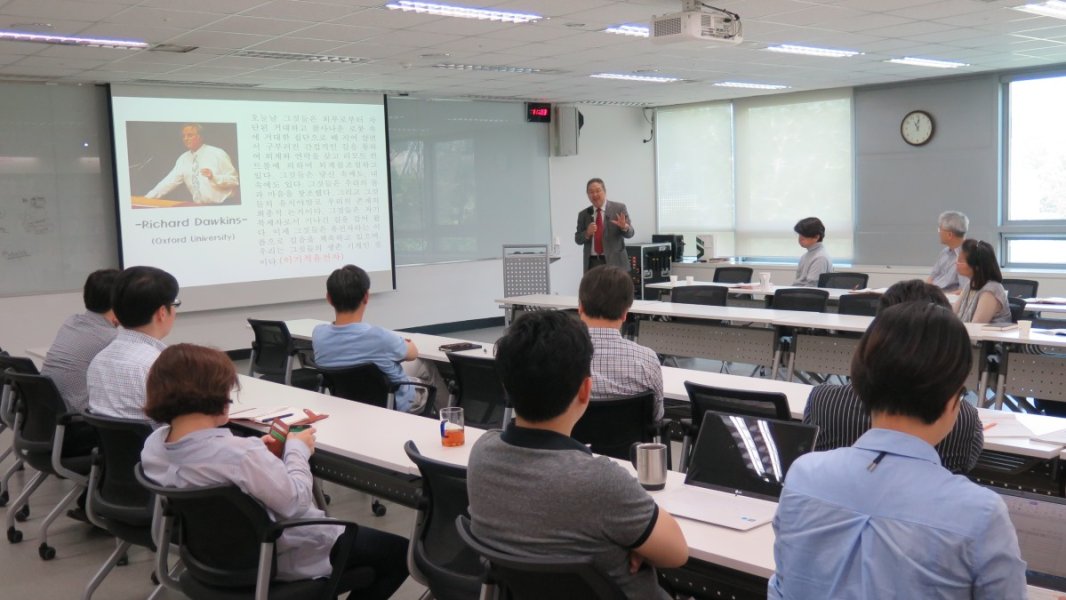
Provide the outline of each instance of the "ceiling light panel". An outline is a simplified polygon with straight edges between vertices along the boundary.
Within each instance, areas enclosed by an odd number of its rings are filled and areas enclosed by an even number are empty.
[[[862,54],[861,52],[850,50],[837,49],[814,47],[797,45],[783,44],[784,45],[771,46],[766,48],[767,51],[782,53],[803,55],[832,58],[846,58]]]
[[[53,34],[40,32],[9,30],[0,30],[0,40],[65,45],[71,45],[118,49],[143,49],[150,45],[142,40],[120,39],[86,36]]]
[[[913,66],[948,69],[970,66],[969,64],[960,62],[931,59],[912,57],[903,57],[905,58],[890,59],[884,62]]]
[[[650,37],[650,30],[648,26],[628,25],[615,25],[602,30],[606,33],[646,38]]]
[[[590,75],[591,78],[617,80],[658,83],[669,83],[682,81],[681,78],[665,76],[656,76],[632,74],[614,73],[597,73]]]
[[[1059,0],[1050,0],[1045,2],[1011,7],[1015,10],[1032,14],[1066,20],[1066,2]]]
[[[431,3],[408,0],[398,0],[386,3],[387,9],[439,16],[495,21],[510,23],[527,23],[543,19],[541,15],[494,10],[463,6]]]
[[[712,85],[719,87],[735,88],[764,90],[775,90],[787,89],[791,86],[775,84],[767,84],[747,82],[739,82],[727,81],[725,82],[717,82]]]

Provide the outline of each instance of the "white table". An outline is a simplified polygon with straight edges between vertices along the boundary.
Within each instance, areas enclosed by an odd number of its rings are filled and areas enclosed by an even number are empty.
[[[420,358],[440,362],[449,362],[446,353],[440,350],[440,346],[469,341],[461,339],[420,333],[404,332],[395,332],[400,336],[411,341],[417,347]],[[293,339],[310,340],[314,328],[319,325],[330,323],[327,321],[316,319],[297,319],[284,321]],[[465,351],[463,353],[492,355],[493,349],[493,343],[473,342],[480,344],[482,348]]]
[[[765,288],[759,283],[747,284],[729,284],[699,281],[688,282],[680,279],[676,282],[662,282],[645,285],[648,288],[670,291],[676,288],[691,286],[718,286],[727,287],[729,295],[758,295],[773,296],[778,290],[787,289],[819,289],[829,292],[829,301],[838,301],[843,294],[870,292],[872,290],[851,290],[836,288],[802,288],[798,286],[784,286],[771,284]]]
[[[240,379],[241,389],[235,396],[234,411],[243,406],[308,408],[314,411],[329,414],[329,418],[316,423],[316,449],[351,461],[368,464],[397,473],[418,476],[418,469],[406,456],[402,445],[408,440],[413,440],[423,455],[435,460],[466,467],[473,444],[485,432],[471,427],[466,428],[465,446],[449,448],[441,446],[437,422],[426,418],[358,403],[242,375]],[[772,528],[768,525],[746,532],[742,532],[689,520],[679,519],[694,558],[761,577],[769,577],[774,569]],[[684,474],[671,472],[668,476],[667,489],[683,485]],[[625,461],[617,461],[632,473],[632,467]]]

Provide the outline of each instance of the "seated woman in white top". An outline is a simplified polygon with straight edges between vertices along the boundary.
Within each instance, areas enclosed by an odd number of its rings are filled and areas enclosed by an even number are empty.
[[[1002,275],[992,246],[987,242],[968,239],[962,244],[960,254],[956,264],[960,279],[964,277],[969,278],[969,285],[963,289],[956,306],[956,311],[962,322],[983,323],[1010,323],[1012,320],[1006,291],[1002,284]]]
[[[819,278],[822,273],[832,272],[832,261],[822,243],[825,233],[825,227],[821,220],[815,217],[810,217],[800,220],[794,227],[794,231],[798,234],[798,244],[807,250],[799,261],[793,286],[817,287]]]
[[[315,429],[289,434],[280,459],[268,450],[264,438],[234,436],[224,425],[228,422],[231,390],[239,385],[234,365],[223,352],[190,344],[178,344],[165,349],[152,366],[147,379],[146,413],[154,421],[166,423],[148,438],[140,456],[146,477],[160,485],[179,488],[232,483],[261,503],[273,519],[323,518],[325,513],[313,505],[311,473],[308,460],[314,449]],[[402,537],[360,526],[354,539],[342,535],[342,526],[312,525],[286,529],[277,542],[276,578],[286,581],[330,576],[340,545],[349,542],[349,554],[344,570],[368,566],[376,572],[372,585],[354,592],[353,597],[385,600],[407,579],[406,554],[408,543]]]

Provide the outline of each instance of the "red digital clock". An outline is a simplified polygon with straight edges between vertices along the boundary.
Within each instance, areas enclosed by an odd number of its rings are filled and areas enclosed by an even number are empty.
[[[526,104],[527,122],[546,123],[551,123],[551,103],[539,103],[527,102]]]

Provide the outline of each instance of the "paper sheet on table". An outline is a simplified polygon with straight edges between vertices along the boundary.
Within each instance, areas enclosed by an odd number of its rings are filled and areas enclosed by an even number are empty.
[[[264,424],[269,423],[279,416],[284,423],[291,425],[307,418],[307,415],[301,410],[285,406],[287,407],[273,407],[269,408],[253,407],[244,407],[230,411],[230,419],[249,420]]]
[[[1017,419],[1015,414],[1011,413],[982,413],[981,418],[985,438],[996,438],[1009,437],[1032,438],[1034,435],[1033,431]]]
[[[1027,586],[1027,600],[1066,600],[1066,593],[1051,590],[1044,588],[1040,588],[1033,586]]]

